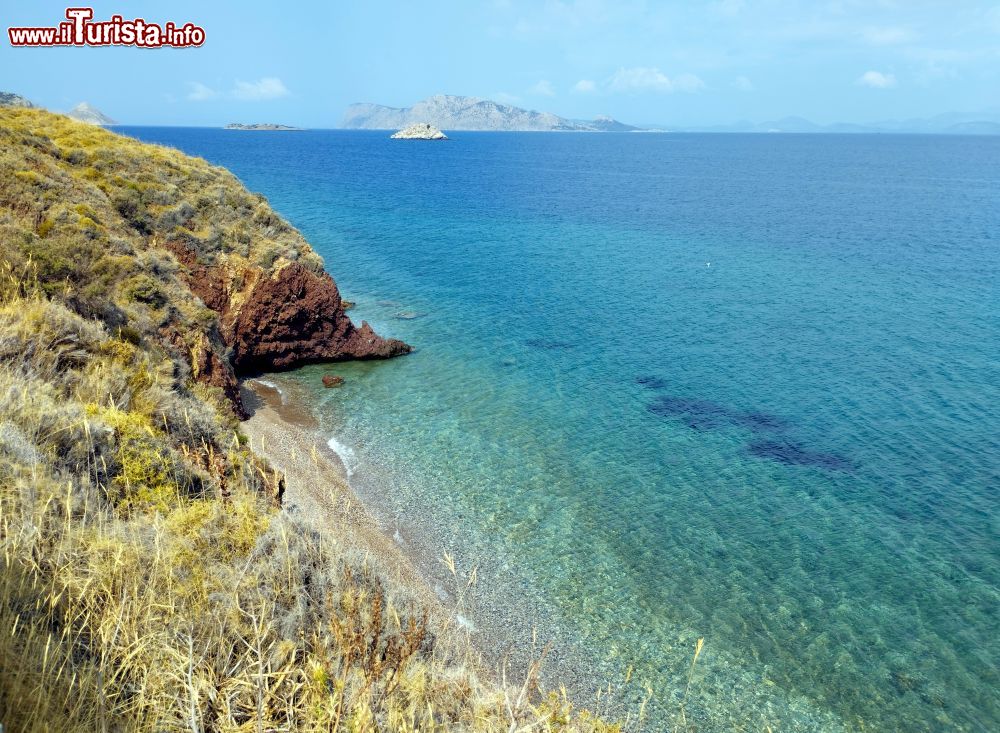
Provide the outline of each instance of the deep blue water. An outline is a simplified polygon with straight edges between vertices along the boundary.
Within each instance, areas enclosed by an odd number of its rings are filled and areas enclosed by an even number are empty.
[[[418,347],[414,355],[390,363],[338,366],[348,382],[342,391],[317,390],[319,366],[285,377],[314,392],[320,417],[357,477],[369,475],[392,488],[379,494],[388,515],[463,538],[465,553],[519,573],[551,604],[560,625],[587,642],[607,676],[632,666],[634,680],[649,685],[662,720],[674,720],[680,704],[701,729],[1000,730],[1000,172],[1000,138],[893,136],[553,134],[455,133],[447,144],[406,143],[368,132],[246,133],[205,129],[131,128],[127,133],[180,148],[231,169],[304,233],[357,308],[350,314]],[[684,692],[696,638],[706,638],[690,690]]]

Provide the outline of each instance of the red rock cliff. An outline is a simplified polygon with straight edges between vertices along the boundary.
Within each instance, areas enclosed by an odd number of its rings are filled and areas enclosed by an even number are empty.
[[[236,271],[228,265],[207,265],[199,262],[195,253],[180,243],[167,244],[182,265],[181,277],[198,297],[219,316],[221,342],[229,351],[229,361],[223,364],[211,354],[196,355],[193,359],[199,378],[222,388],[234,403],[237,413],[244,417],[245,412],[239,397],[236,380],[237,375],[287,369],[310,363],[358,359],[384,359],[411,352],[411,347],[399,340],[382,338],[364,321],[359,328],[346,316],[337,286],[328,273],[316,273],[295,262],[289,263],[270,274],[255,265]]]
[[[366,322],[358,329],[345,314],[337,286],[327,273],[318,275],[293,262],[272,276],[259,277],[250,288],[246,298],[238,308],[230,308],[223,318],[223,338],[233,349],[233,365],[239,373],[283,369],[307,363],[351,359],[383,359],[407,353],[412,349],[403,342],[378,336]]]

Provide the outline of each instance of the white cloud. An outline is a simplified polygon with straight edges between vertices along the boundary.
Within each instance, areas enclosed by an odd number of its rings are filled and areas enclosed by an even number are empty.
[[[703,88],[704,84],[700,78],[692,74],[682,74],[671,78],[655,67],[634,67],[628,69],[620,67],[607,84],[612,91],[627,92],[653,91],[663,93],[682,92],[693,92]]]
[[[911,30],[903,27],[869,27],[862,30],[861,34],[863,39],[869,44],[878,46],[893,45],[904,43],[915,40],[917,35]]]
[[[257,101],[275,99],[286,96],[290,93],[281,80],[275,77],[264,77],[255,82],[237,81],[235,86],[230,95],[236,99],[250,101]]]
[[[751,80],[745,76],[738,76],[733,82],[733,87],[740,91],[749,92],[754,90],[755,88]]]
[[[883,73],[878,71],[870,70],[860,76],[857,80],[858,84],[872,88],[879,89],[888,89],[896,86],[896,77],[891,73]]]
[[[545,96],[554,96],[555,92],[551,83],[547,80],[543,79],[536,83],[528,92],[534,95]]]
[[[218,96],[217,92],[204,84],[199,82],[190,82],[188,86],[190,90],[187,96],[188,101],[206,101],[214,98]]]
[[[579,93],[592,93],[597,90],[595,83],[591,80],[585,79],[581,79],[573,86],[573,91]]]

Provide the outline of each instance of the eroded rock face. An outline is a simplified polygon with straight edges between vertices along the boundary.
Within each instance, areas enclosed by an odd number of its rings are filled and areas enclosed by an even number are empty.
[[[317,275],[295,262],[284,267],[275,276],[259,278],[250,288],[245,301],[235,312],[231,310],[223,318],[223,337],[233,349],[233,365],[239,373],[285,369],[308,363],[354,359],[383,359],[407,353],[412,349],[403,342],[378,336],[365,321],[358,329],[345,314],[337,286],[328,274]]]
[[[199,334],[194,345],[190,345],[184,335],[174,326],[168,326],[160,330],[165,341],[182,353],[188,353],[193,377],[206,384],[220,388],[233,405],[236,415],[241,419],[248,417],[240,395],[239,383],[231,363],[224,356],[224,349],[218,334]]]
[[[254,265],[236,272],[228,265],[209,265],[199,262],[195,253],[180,243],[168,243],[167,247],[183,265],[181,276],[205,305],[219,315],[220,326],[218,336],[222,347],[228,350],[228,360],[223,360],[209,345],[193,357],[197,377],[223,388],[242,417],[245,413],[236,385],[236,376],[291,368],[310,363],[359,359],[384,359],[408,353],[412,348],[400,340],[381,338],[365,321],[357,328],[347,316],[336,284],[327,273],[316,273],[297,263],[289,263],[271,274]]]

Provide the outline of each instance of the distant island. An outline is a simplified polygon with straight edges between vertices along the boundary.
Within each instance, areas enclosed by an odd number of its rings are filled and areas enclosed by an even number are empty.
[[[303,128],[273,123],[256,123],[252,124],[234,123],[230,123],[224,126],[224,129],[233,130],[268,131],[302,131]]]
[[[410,126],[397,132],[390,136],[393,139],[439,140],[448,140],[447,136],[440,130],[427,123],[418,123]]]
[[[475,97],[435,95],[406,108],[396,108],[370,103],[359,103],[348,106],[341,127],[349,129],[372,129],[399,130],[417,124],[429,124],[439,129],[481,131],[545,131],[620,132],[635,131],[639,128],[619,122],[609,117],[600,117],[592,121],[572,120],[551,113],[534,111]]]
[[[95,125],[104,126],[115,125],[117,122],[93,106],[85,102],[82,102],[65,114],[73,119]]]

